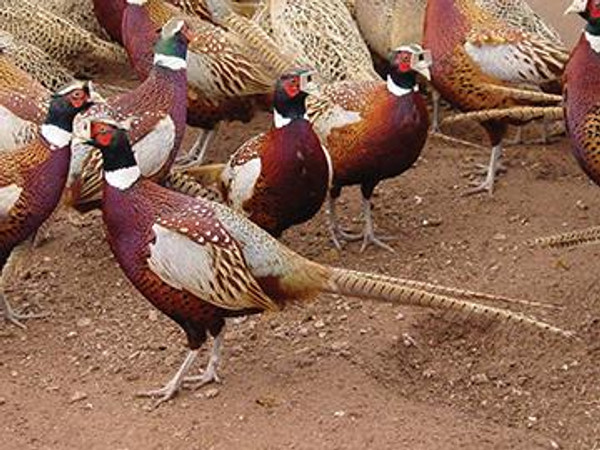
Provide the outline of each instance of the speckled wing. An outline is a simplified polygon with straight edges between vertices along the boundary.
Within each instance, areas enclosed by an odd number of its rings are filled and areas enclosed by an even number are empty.
[[[325,86],[319,95],[310,95],[307,100],[307,112],[316,132],[325,144],[332,130],[354,124],[361,121],[372,99],[372,94],[384,84],[378,81],[366,82],[357,82],[349,81],[335,83]]]
[[[466,52],[483,73],[502,81],[512,83],[538,84],[549,81],[555,80],[561,76],[568,57],[568,52],[561,45],[515,29],[475,29],[468,35],[464,47]]]
[[[166,283],[175,288],[185,290],[218,307],[230,310],[258,309],[275,310],[280,308],[263,291],[250,271],[239,246],[214,214],[208,203],[199,201],[190,201],[186,209],[160,216],[152,228],[156,239],[150,246],[150,255],[148,262],[150,269]]]
[[[207,22],[194,22],[194,30],[198,35],[190,44],[188,50],[188,83],[197,88],[206,96],[212,98],[222,98],[271,93],[278,75],[275,71],[266,66],[254,49],[248,46],[234,34]]]

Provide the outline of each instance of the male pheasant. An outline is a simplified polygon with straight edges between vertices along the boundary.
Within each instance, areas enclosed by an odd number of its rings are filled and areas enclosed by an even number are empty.
[[[468,193],[493,192],[495,176],[502,151],[502,142],[509,124],[518,125],[537,118],[550,117],[555,118],[560,115],[560,108],[547,109],[540,106],[552,101],[556,97],[542,93],[514,88],[518,84],[538,84],[555,80],[562,72],[567,56],[565,49],[553,42],[512,27],[477,5],[474,0],[428,0],[426,11],[424,31],[424,46],[431,50],[433,59],[432,78],[434,87],[451,105],[463,111],[471,111],[462,118],[478,120],[487,131],[492,146],[491,159],[485,180]]]
[[[132,116],[130,134],[132,140],[134,153],[143,175],[157,181],[161,181],[169,171],[178,151],[185,131],[187,83],[186,70],[186,59],[188,43],[194,37],[182,20],[171,19],[163,28],[154,49],[153,64],[150,74],[141,85],[127,93],[108,99],[106,103],[94,106],[78,119],[75,129],[87,123],[86,118],[110,114],[117,121]],[[74,149],[73,160],[68,185],[68,200],[71,205],[83,211],[98,206],[102,191],[101,157],[98,151],[87,145],[77,145]]]
[[[227,163],[191,168],[186,172],[195,177],[216,179],[226,203],[235,210],[245,215],[252,221],[275,237],[279,237],[283,231],[292,226],[307,221],[319,211],[326,197],[332,173],[329,155],[323,148],[306,115],[305,98],[317,88],[311,78],[314,72],[301,69],[283,74],[278,81],[274,97],[274,126],[271,130],[254,137],[245,143],[232,155]]]
[[[110,120],[94,120],[90,125],[90,142],[101,150],[104,163],[103,217],[110,246],[124,273],[139,291],[155,306],[180,325],[186,334],[190,351],[174,377],[161,389],[143,394],[159,398],[158,403],[171,399],[180,389],[184,381],[197,381],[200,385],[218,380],[217,372],[225,318],[281,309],[294,300],[315,298],[320,292],[336,293],[400,304],[458,310],[503,321],[519,323],[561,334],[570,334],[529,317],[506,310],[474,303],[463,298],[495,298],[492,296],[382,276],[324,266],[308,260],[293,252],[260,228],[224,205],[170,191],[142,177],[129,143],[125,129]],[[185,377],[207,337],[208,332],[216,339],[206,371],[200,377]]]
[[[0,266],[6,276],[7,262],[14,248],[33,234],[50,215],[58,203],[67,177],[71,153],[70,146],[73,121],[76,115],[91,106],[96,95],[89,82],[78,82],[61,89],[52,96],[47,116],[39,131],[37,138],[25,146],[14,150],[3,152],[0,161]],[[17,324],[19,319],[28,318],[14,312],[4,297],[0,297],[0,306],[3,310],[5,319]]]
[[[365,223],[362,235],[358,237],[363,239],[362,250],[372,244],[394,251],[375,236],[370,199],[375,188],[381,180],[399,175],[411,167],[419,156],[427,138],[428,124],[428,115],[425,102],[418,90],[417,73],[429,78],[430,54],[416,44],[397,48],[391,55],[389,73],[386,81],[352,81],[333,83],[324,87],[320,96],[308,99],[308,114],[331,157],[333,168],[333,178],[328,207],[331,234],[335,245],[340,249],[340,239],[353,239],[339,228],[335,211],[335,202],[344,186],[360,184],[363,198],[362,206]]]
[[[257,45],[250,45],[236,33],[197,18],[184,15],[177,8],[163,0],[128,0],[123,17],[123,40],[135,71],[142,80],[146,77],[151,66],[151,47],[156,38],[155,31],[171,17],[183,17],[197,37],[190,44],[188,58],[188,108],[187,121],[189,125],[207,130],[194,146],[184,164],[199,160],[207,149],[215,127],[222,120],[249,121],[257,108],[267,108],[271,103],[270,95],[280,72],[286,69],[287,61],[283,56],[277,59],[279,66],[274,68]]]
[[[565,85],[564,94],[565,118],[567,129],[572,145],[572,152],[580,166],[592,181],[600,186],[600,93],[597,88],[600,81],[600,2],[596,0],[574,0],[565,13],[578,14],[586,20],[586,26],[577,44],[573,50],[565,71]],[[571,232],[543,238],[536,239],[533,243],[553,247],[564,247],[585,244],[596,243],[600,241],[600,227],[596,226],[585,230]]]

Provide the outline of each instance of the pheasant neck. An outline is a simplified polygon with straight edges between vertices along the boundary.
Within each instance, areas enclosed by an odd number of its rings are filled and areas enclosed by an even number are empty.
[[[185,69],[187,68],[187,63],[185,58],[181,58],[177,56],[168,55],[157,53],[154,56],[154,65],[169,69],[175,71]]]
[[[46,123],[41,126],[40,132],[43,137],[47,142],[51,144],[51,148],[60,148],[67,147],[70,143],[72,135],[70,131],[67,131],[60,127],[56,125],[50,123]]]
[[[275,95],[274,106],[274,126],[277,128],[281,128],[290,124],[294,119],[304,119],[308,120],[305,103],[307,95],[302,92],[293,98],[289,98],[286,94],[278,91]]]
[[[141,177],[141,173],[136,161],[130,144],[124,131],[113,137],[113,140],[108,147],[101,148],[103,159],[104,176],[107,183],[112,186],[121,190],[125,190],[129,188]]]
[[[418,84],[416,83],[416,79],[415,74],[409,73],[407,74],[391,74],[387,76],[387,87],[389,92],[394,95],[398,97],[402,97],[413,92],[418,92]]]
[[[592,23],[588,22],[585,28],[584,34],[586,39],[589,43],[592,49],[596,52],[600,52],[600,22],[596,22]]]

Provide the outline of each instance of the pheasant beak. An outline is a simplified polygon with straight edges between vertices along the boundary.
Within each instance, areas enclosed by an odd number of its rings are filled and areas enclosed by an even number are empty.
[[[432,64],[432,58],[430,50],[424,50],[413,55],[411,62],[411,67],[414,71],[418,73],[424,77],[429,81],[431,81],[431,73],[430,68]]]
[[[572,14],[579,14],[585,12],[585,11],[587,7],[587,0],[573,0],[572,4],[566,9],[564,13],[565,15]]]
[[[319,84],[316,80],[316,72],[313,70],[308,70],[301,74],[300,87],[301,91],[307,93],[305,94],[314,95],[318,94],[319,90]]]
[[[88,82],[88,87],[90,95],[90,101],[96,104],[104,104],[106,103],[106,99],[96,91],[94,86],[93,86],[92,82]]]

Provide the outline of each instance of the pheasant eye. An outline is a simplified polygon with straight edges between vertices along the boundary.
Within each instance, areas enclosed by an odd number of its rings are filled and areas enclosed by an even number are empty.
[[[70,102],[71,103],[73,107],[78,108],[82,106],[86,98],[86,95],[84,91],[80,89],[78,89],[73,91],[69,94]]]

